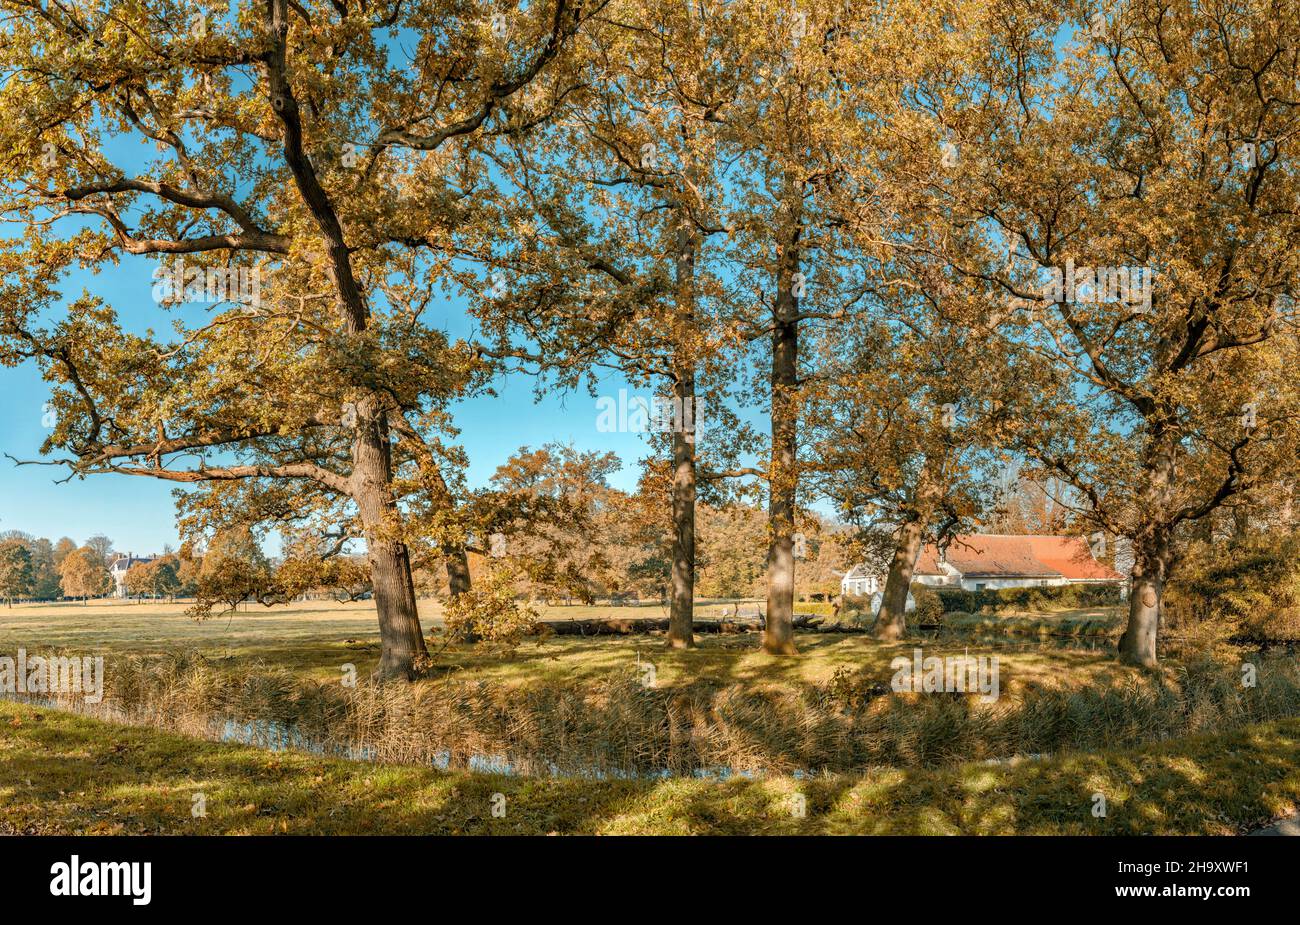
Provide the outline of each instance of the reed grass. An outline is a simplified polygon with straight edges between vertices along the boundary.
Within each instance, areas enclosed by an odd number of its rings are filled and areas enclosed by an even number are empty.
[[[864,674],[839,674],[828,683],[764,687],[703,681],[662,689],[642,685],[640,672],[619,669],[596,681],[517,684],[458,679],[382,685],[361,681],[354,687],[303,679],[284,668],[263,664],[234,672],[198,655],[118,656],[108,672],[104,702],[95,706],[73,696],[53,698],[57,706],[117,721],[212,738],[228,736],[232,727],[256,744],[294,747],[385,762],[463,768],[490,767],[530,776],[616,777],[688,776],[719,769],[722,774],[838,773],[882,766],[912,768],[1139,745],[1300,715],[1300,668],[1292,657],[1256,657],[1255,687],[1243,686],[1241,664],[1229,658],[1200,657],[1157,673],[1066,686],[1025,686],[989,705],[963,694],[895,694]]]

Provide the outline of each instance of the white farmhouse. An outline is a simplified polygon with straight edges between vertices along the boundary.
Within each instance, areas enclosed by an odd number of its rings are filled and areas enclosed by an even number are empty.
[[[130,552],[124,556],[119,556],[109,565],[109,570],[115,584],[115,597],[124,598],[128,596],[126,585],[126,578],[128,570],[135,565],[151,563],[156,560],[158,556],[135,557]]]
[[[886,577],[886,569],[881,566],[859,565],[852,568],[844,577],[841,583],[842,593],[847,596],[870,597],[870,611],[873,615],[878,613],[883,600],[883,593]],[[909,592],[904,610],[909,612],[915,609],[915,600]]]
[[[928,543],[920,553],[913,574],[913,582],[923,585],[977,591],[988,589],[1058,586],[1072,584],[1120,584],[1125,576],[1097,560],[1083,537],[1036,535],[955,535],[945,550]],[[873,595],[884,589],[885,571],[883,566],[860,565],[850,570],[842,580],[842,592],[847,595]]]

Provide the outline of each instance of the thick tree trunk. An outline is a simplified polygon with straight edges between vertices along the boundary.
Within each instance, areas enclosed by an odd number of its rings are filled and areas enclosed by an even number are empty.
[[[903,637],[906,631],[906,604],[915,567],[924,542],[925,531],[933,512],[941,499],[944,482],[943,473],[945,456],[939,454],[927,454],[913,492],[911,509],[905,509],[903,523],[898,532],[895,548],[887,573],[880,611],[872,628],[872,635],[881,640],[895,640]]]
[[[799,264],[797,250],[791,246],[783,256],[777,278],[778,291],[774,305],[771,381],[771,459],[769,473],[769,521],[770,541],[767,565],[767,613],[762,648],[770,654],[796,654],[792,622],[795,580],[794,537],[797,479],[797,417],[798,307],[793,287]]]
[[[472,584],[467,553],[463,545],[458,545],[447,553],[444,566],[448,583],[449,597],[453,599],[471,590]],[[436,503],[441,504],[449,512],[454,511],[456,503],[446,482],[438,468],[438,461],[430,455],[428,462],[429,475],[432,492]]]
[[[352,489],[364,531],[380,630],[382,656],[376,674],[379,679],[414,678],[419,668],[418,662],[428,656],[419,619],[408,551],[401,535],[401,522],[391,485],[391,449],[385,416],[376,410],[377,402],[372,398],[359,403],[353,453]]]
[[[1212,542],[1213,538],[1213,514],[1208,514],[1195,523],[1194,532],[1194,536],[1199,540],[1208,543]]]
[[[1249,533],[1250,518],[1248,506],[1244,502],[1238,504],[1233,507],[1233,526],[1234,538],[1239,540],[1245,538]]]
[[[1130,593],[1128,622],[1118,644],[1119,658],[1126,663],[1151,668],[1157,665],[1157,642],[1164,583],[1163,568],[1135,564]]]
[[[889,566],[880,609],[871,632],[875,638],[883,640],[896,640],[902,638],[906,631],[906,605],[913,573],[923,540],[924,531],[922,522],[919,518],[905,522],[899,530],[897,542]]]
[[[1152,432],[1144,458],[1147,483],[1141,499],[1143,509],[1150,519],[1145,530],[1133,538],[1134,564],[1131,579],[1128,622],[1118,644],[1119,658],[1125,663],[1154,668],[1157,664],[1157,640],[1164,586],[1172,556],[1172,527],[1159,519],[1171,507],[1175,473],[1174,461],[1175,439],[1161,428]]]

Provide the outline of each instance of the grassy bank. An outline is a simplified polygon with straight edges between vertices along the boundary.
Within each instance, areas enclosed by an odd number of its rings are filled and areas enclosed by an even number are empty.
[[[93,617],[16,609],[0,618],[0,652],[25,645],[32,654],[105,654],[105,713],[92,714],[200,737],[235,732],[254,742],[292,738],[333,754],[360,754],[398,763],[472,768],[508,766],[533,775],[611,773],[689,775],[704,767],[768,774],[846,772],[877,765],[918,768],[1039,754],[1131,746],[1300,715],[1300,671],[1292,659],[1259,659],[1258,687],[1242,688],[1240,658],[1167,660],[1157,675],[1117,664],[1110,652],[1009,638],[978,643],[960,634],[884,643],[860,635],[800,634],[798,658],[776,658],[759,651],[757,634],[701,636],[696,650],[668,650],[650,637],[531,637],[511,651],[435,640],[429,678],[412,685],[374,687],[364,681],[378,655],[371,636],[352,636],[360,605],[325,604],[270,611],[197,625],[177,613],[111,605]],[[918,646],[928,656],[997,655],[999,697],[990,704],[971,694],[894,693],[892,660],[910,660]],[[345,685],[347,666],[355,667],[356,686]]]
[[[324,754],[361,755],[382,761],[465,769],[510,768],[527,775],[689,776],[704,768],[761,774],[846,773],[877,765],[914,768],[1147,743],[1300,716],[1300,668],[1292,658],[1270,656],[1254,662],[1254,686],[1243,686],[1240,662],[1200,658],[1153,673],[1132,670],[1090,680],[1058,676],[1053,683],[1014,681],[1005,665],[987,675],[990,693],[893,688],[890,671],[843,666],[826,681],[809,685],[780,677],[719,680],[706,677],[660,684],[648,662],[618,664],[596,677],[534,679],[526,683],[453,674],[415,684],[325,683],[301,678],[278,666],[250,665],[235,671],[200,657],[116,657],[107,673],[102,704],[88,704],[77,692],[59,695],[68,709],[174,732],[278,746],[289,743]]]
[[[523,779],[351,762],[208,742],[175,734],[118,725],[0,701],[0,831],[43,834],[98,833],[362,834],[366,833],[593,834],[1234,834],[1265,824],[1300,801],[1300,719],[1259,724],[1228,734],[1198,736],[1148,747],[1073,754],[1003,765],[966,764],[942,769],[884,769],[866,774],[815,779],[622,781]],[[1107,817],[1092,816],[1093,793],[1106,795]],[[493,817],[493,794],[505,797],[505,818]],[[208,815],[195,819],[190,809],[201,792]],[[797,794],[806,801],[806,816],[797,816]]]

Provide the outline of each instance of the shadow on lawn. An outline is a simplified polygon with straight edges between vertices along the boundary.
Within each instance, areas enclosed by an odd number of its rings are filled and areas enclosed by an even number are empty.
[[[997,766],[971,765],[940,769],[880,769],[861,775],[799,781],[786,778],[761,781],[605,781],[534,779],[442,773],[424,768],[354,763],[219,744],[6,703],[0,704],[0,826],[9,831],[41,833],[287,833],[310,834],[565,833],[850,834],[1231,834],[1255,827],[1300,800],[1300,720],[1288,720],[1220,736],[1197,737],[1136,751],[1064,755],[1050,761]],[[1107,796],[1107,817],[1093,817],[1094,792]],[[192,816],[195,794],[203,794],[207,816]],[[504,797],[505,816],[493,817],[495,794]]]

